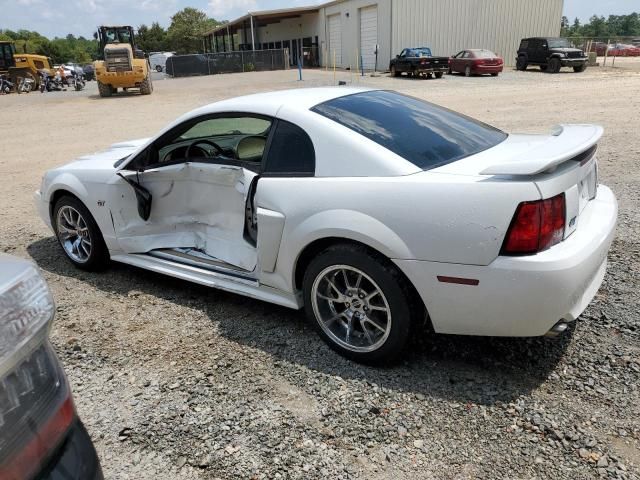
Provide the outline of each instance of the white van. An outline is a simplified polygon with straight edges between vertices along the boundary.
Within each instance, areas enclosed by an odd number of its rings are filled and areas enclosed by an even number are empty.
[[[161,72],[165,71],[166,67],[166,62],[167,58],[175,54],[172,52],[164,52],[160,53],[155,53],[149,56],[149,61],[152,69],[156,70],[157,72]]]

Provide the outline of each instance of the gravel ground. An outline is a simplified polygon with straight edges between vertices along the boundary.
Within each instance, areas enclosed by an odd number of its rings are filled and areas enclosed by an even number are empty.
[[[305,82],[296,82],[296,71],[240,74],[175,80],[156,79],[154,95],[98,99],[94,82],[83,92],[0,96],[2,130],[0,251],[33,258],[43,270],[59,305],[51,339],[68,373],[79,413],[94,440],[107,478],[127,479],[300,478],[424,479],[503,478],[640,478],[640,321],[640,230],[638,157],[640,153],[640,72],[633,69],[592,69],[583,74],[548,75],[535,72],[508,72],[497,78],[446,77],[442,80],[364,78],[361,83],[391,88],[435,101],[511,131],[544,131],[559,122],[595,122],[607,129],[599,152],[601,181],[611,186],[620,200],[619,228],[605,282],[593,303],[567,334],[557,339],[497,339],[430,335],[415,341],[402,364],[389,368],[372,369],[346,361],[324,346],[300,313],[117,264],[101,275],[74,270],[33,210],[30,192],[38,188],[42,171],[114,142],[151,135],[177,115],[202,104],[243,93],[332,83],[332,72],[305,71]],[[349,72],[338,72],[337,79],[352,81]]]

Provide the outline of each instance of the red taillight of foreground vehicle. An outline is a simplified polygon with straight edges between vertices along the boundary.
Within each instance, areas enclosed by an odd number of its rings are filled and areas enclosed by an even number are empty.
[[[507,233],[501,252],[504,255],[527,255],[541,252],[562,241],[565,227],[565,198],[564,193],[551,198],[543,200],[520,203]]]

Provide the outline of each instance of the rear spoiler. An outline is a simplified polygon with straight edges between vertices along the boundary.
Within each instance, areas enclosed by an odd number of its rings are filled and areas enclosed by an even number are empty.
[[[559,125],[554,127],[548,140],[526,152],[520,153],[518,157],[498,164],[492,165],[480,172],[483,175],[534,175],[552,171],[561,164],[567,161],[574,160],[584,162],[591,158],[595,152],[595,146],[603,133],[603,127],[596,125]]]

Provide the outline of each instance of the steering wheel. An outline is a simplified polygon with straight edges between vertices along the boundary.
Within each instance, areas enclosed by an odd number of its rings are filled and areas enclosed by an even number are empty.
[[[219,145],[212,141],[204,139],[200,139],[195,141],[187,147],[185,154],[185,158],[189,159],[193,147],[200,144],[205,144],[210,146],[215,149],[217,154],[223,155],[224,153],[223,149]],[[205,151],[204,148],[200,150]]]

